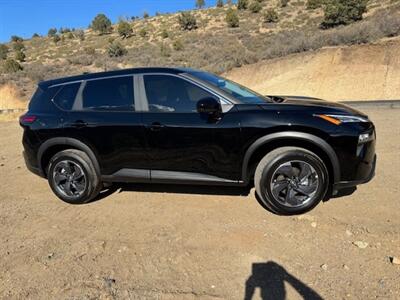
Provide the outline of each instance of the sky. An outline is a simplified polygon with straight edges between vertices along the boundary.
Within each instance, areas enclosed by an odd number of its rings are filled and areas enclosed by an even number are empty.
[[[119,17],[142,16],[144,12],[148,12],[152,17],[157,11],[161,13],[192,9],[194,8],[195,0],[106,0],[0,0],[0,42],[8,42],[13,34],[25,38],[30,38],[35,33],[45,36],[50,28],[58,28],[62,27],[75,28],[87,28],[93,18],[99,13],[104,13],[114,22],[118,21]],[[215,5],[216,0],[205,0],[207,6]]]

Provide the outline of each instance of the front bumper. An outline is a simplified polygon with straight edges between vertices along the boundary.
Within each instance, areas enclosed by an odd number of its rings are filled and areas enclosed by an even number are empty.
[[[337,192],[338,191],[344,189],[351,188],[359,185],[364,184],[369,182],[374,178],[375,174],[377,160],[377,156],[375,154],[373,161],[370,165],[370,170],[368,174],[365,178],[359,180],[349,181],[342,181],[334,184],[333,190]]]

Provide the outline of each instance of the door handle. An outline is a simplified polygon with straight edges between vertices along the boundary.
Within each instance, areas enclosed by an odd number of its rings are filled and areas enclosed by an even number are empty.
[[[149,127],[151,131],[158,131],[165,127],[166,126],[158,122],[153,122]]]
[[[89,124],[88,123],[81,120],[77,120],[79,121],[76,121],[70,124],[70,126],[76,128],[80,128],[87,127]]]

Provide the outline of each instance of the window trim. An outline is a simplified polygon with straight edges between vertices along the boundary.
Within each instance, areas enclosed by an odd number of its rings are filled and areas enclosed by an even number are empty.
[[[48,89],[59,86],[58,90],[55,94],[50,100],[59,110],[66,112],[73,111],[77,96],[81,88],[82,84],[81,82],[76,93],[74,99],[72,99],[72,105],[70,110],[67,110],[63,108],[56,103],[55,99],[62,90],[68,85],[76,84],[80,82],[72,82],[64,85],[55,85],[48,88]]]
[[[140,96],[141,108],[142,108],[141,112],[150,113],[156,113],[171,114],[171,112],[151,112],[149,111],[149,107],[144,80],[144,76],[151,75],[156,75],[176,77],[181,79],[194,85],[212,95],[216,97],[220,104],[222,108],[222,112],[225,113],[229,112],[233,108],[234,104],[232,103],[220,94],[206,86],[205,86],[188,77],[177,74],[158,72],[153,72],[149,73],[141,73],[136,75],[141,79],[138,82],[140,86],[139,88],[140,92]],[[173,113],[194,113],[192,112],[172,112]]]
[[[136,113],[141,111],[136,108],[137,102],[135,88],[136,87],[135,80],[135,74],[124,74],[126,75],[121,75],[109,76],[94,78],[79,81],[69,82],[66,84],[78,83],[76,82],[81,82],[81,84],[76,95],[71,111],[80,112],[94,112],[113,113],[117,112],[122,113],[120,112],[129,113]],[[132,86],[133,92],[132,96],[133,100],[132,104],[133,106],[131,110],[111,110],[103,109],[105,110],[95,109],[83,109],[83,93],[86,86],[87,82],[92,81],[106,80],[108,79],[121,78],[124,77],[132,77]]]

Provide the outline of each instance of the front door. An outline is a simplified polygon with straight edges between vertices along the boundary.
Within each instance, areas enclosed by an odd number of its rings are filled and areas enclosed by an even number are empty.
[[[152,75],[143,75],[143,79],[145,92],[143,97],[147,107],[143,113],[143,122],[146,127],[147,151],[150,166],[152,180],[157,181],[164,179],[168,182],[173,179],[191,181],[216,181],[236,182],[240,179],[241,169],[239,154],[239,146],[240,132],[238,114],[234,107],[228,112],[223,113],[219,119],[211,119],[204,115],[197,112],[197,102],[202,99],[216,96],[203,88],[183,78],[174,75],[164,74],[156,74]]]

